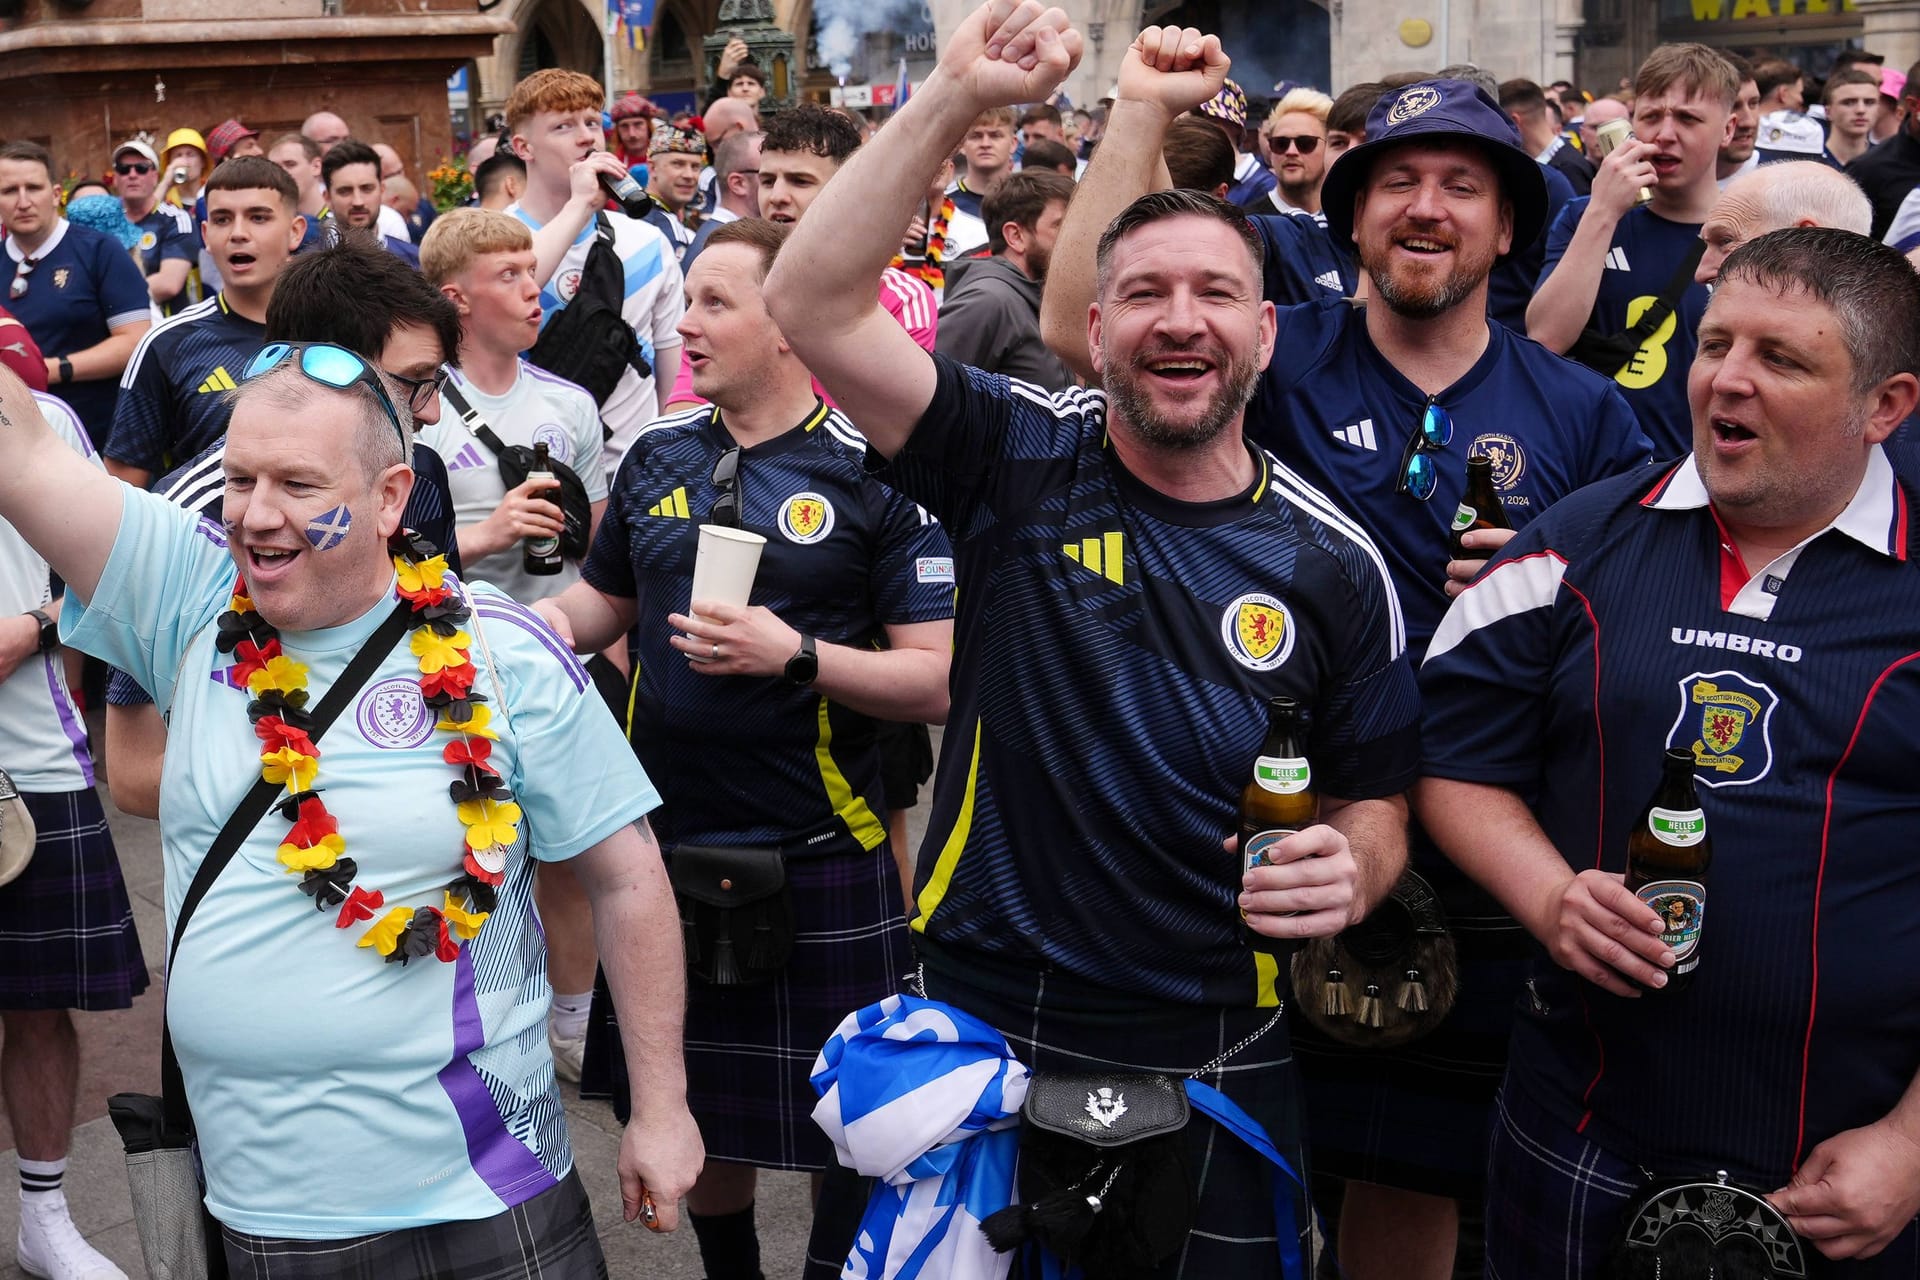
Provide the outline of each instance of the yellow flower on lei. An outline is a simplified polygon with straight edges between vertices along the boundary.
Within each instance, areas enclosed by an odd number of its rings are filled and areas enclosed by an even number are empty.
[[[292,693],[305,689],[308,667],[282,654],[270,658],[263,667],[249,675],[247,682],[249,690],[258,696],[272,690],[284,693]]]
[[[262,775],[269,783],[286,783],[291,793],[309,790],[317,773],[318,761],[289,747],[261,754]]]
[[[330,834],[321,838],[320,842],[310,847],[304,848],[288,842],[279,845],[277,857],[288,869],[291,874],[332,868],[346,848],[343,838],[337,834]]]
[[[412,593],[439,588],[449,568],[445,555],[437,555],[422,561],[411,563],[399,556],[393,557],[400,589],[405,592]]]
[[[517,823],[523,814],[520,806],[511,801],[496,801],[485,797],[460,803],[457,807],[458,818],[466,827],[466,843],[470,849],[481,850],[494,846],[511,846],[517,839]]]
[[[390,955],[396,948],[398,938],[410,922],[414,913],[410,907],[394,907],[361,937],[356,945],[361,948],[372,948],[382,955]]]
[[[449,667],[456,667],[466,664],[469,660],[465,651],[472,643],[470,636],[463,631],[457,631],[451,636],[442,636],[430,628],[423,628],[414,632],[410,644],[411,651],[420,661],[422,674],[431,675]]]
[[[489,727],[491,717],[490,708],[484,704],[471,704],[470,709],[470,717],[465,723],[457,723],[444,716],[435,727],[441,730],[449,730],[497,741],[499,737],[498,733]]]
[[[490,914],[486,912],[470,912],[458,903],[452,893],[446,893],[442,914],[452,932],[460,939],[473,939]]]

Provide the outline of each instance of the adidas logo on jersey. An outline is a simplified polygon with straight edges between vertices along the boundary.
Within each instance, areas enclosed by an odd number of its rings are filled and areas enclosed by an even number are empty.
[[[1328,271],[1314,277],[1314,283],[1336,293],[1344,293],[1344,286],[1338,271]]]
[[[689,519],[685,486],[678,487],[647,510],[650,516],[681,519]]]
[[[468,469],[482,468],[488,465],[487,459],[483,457],[476,445],[470,442],[460,449],[452,458],[447,460],[448,473]]]
[[[235,390],[236,384],[222,365],[216,368],[210,376],[200,384],[197,390],[200,395]]]
[[[1370,419],[1362,419],[1359,423],[1335,430],[1333,434],[1336,439],[1353,447],[1371,451],[1378,451],[1374,422]]]
[[[1623,248],[1617,246],[1610,249],[1605,260],[1605,269],[1631,271],[1628,260]]]
[[[1061,549],[1063,555],[1083,568],[1104,577],[1117,584],[1123,584],[1125,580],[1124,534],[1114,531],[1064,544]]]

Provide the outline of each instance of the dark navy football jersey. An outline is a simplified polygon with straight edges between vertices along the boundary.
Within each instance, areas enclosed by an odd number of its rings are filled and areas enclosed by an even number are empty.
[[[191,459],[224,437],[230,413],[225,393],[234,389],[264,345],[264,326],[232,311],[223,295],[216,295],[160,323],[141,339],[121,378],[121,392],[105,452],[106,457],[144,469],[156,477]]]
[[[1444,591],[1450,524],[1466,488],[1465,462],[1474,452],[1488,455],[1509,524],[1521,528],[1552,504],[1586,484],[1646,465],[1651,448],[1622,396],[1604,379],[1497,324],[1490,324],[1488,348],[1470,370],[1435,399],[1453,421],[1453,440],[1433,457],[1439,480],[1428,502],[1396,492],[1409,439],[1420,423],[1429,399],[1380,354],[1367,334],[1364,308],[1336,301],[1281,310],[1275,350],[1288,354],[1268,365],[1246,419],[1249,434],[1311,485],[1334,498],[1372,538],[1385,557],[1407,619],[1409,647],[1417,659],[1448,605]]]
[[[1833,526],[1768,566],[1745,566],[1723,535],[1691,457],[1665,470],[1604,482],[1561,502],[1525,530],[1457,602],[1433,640],[1422,671],[1428,775],[1537,793],[1533,813],[1571,868],[1622,872],[1630,830],[1657,785],[1665,748],[1690,749],[1713,852],[1697,969],[1685,991],[1631,1000],[1610,996],[1539,954],[1534,1000],[1520,1010],[1508,1078],[1594,1142],[1663,1176],[1723,1169],[1747,1184],[1776,1188],[1822,1139],[1883,1118],[1920,1071],[1920,792],[1912,783],[1920,762],[1920,568],[1913,559],[1908,495],[1877,448],[1859,492]]]
[[[151,319],[152,305],[144,275],[129,252],[117,241],[100,232],[62,220],[33,256],[34,269],[14,278],[24,282],[24,292],[7,300],[7,308],[29,331],[45,357],[69,356],[105,341],[114,327]],[[89,379],[60,385],[53,389],[79,416],[96,448],[104,446],[113,416],[119,385],[112,379]],[[25,255],[10,235],[5,242],[10,268],[16,270]]]
[[[1326,228],[1309,215],[1262,214],[1247,219],[1260,236],[1265,250],[1264,272],[1264,297],[1278,306],[1288,306],[1327,299],[1352,296],[1358,284],[1357,264],[1349,247],[1336,246]]]
[[[1322,794],[1353,800],[1395,795],[1408,784],[1417,754],[1417,703],[1398,606],[1379,551],[1325,499],[1250,445],[1258,477],[1248,491],[1220,502],[1182,503],[1158,493],[1124,469],[1107,444],[1105,395],[1075,388],[1055,395],[936,356],[937,392],[907,445],[882,473],[939,517],[955,543],[959,593],[951,708],[917,880],[914,926],[952,955],[982,954],[1025,967],[1045,965],[1140,1000],[1245,1006],[1276,1004],[1286,985],[1273,959],[1237,940],[1240,861],[1223,847],[1264,737],[1268,698],[1291,695],[1311,710],[1310,754]]]
[[[1526,309],[1531,301],[1545,260],[1547,239],[1552,224],[1562,209],[1576,197],[1574,187],[1560,171],[1544,163],[1540,166],[1546,186],[1548,204],[1545,224],[1532,245],[1516,246],[1496,261],[1488,279],[1487,309],[1489,317],[1521,335],[1526,335]]]
[[[646,426],[621,460],[597,537],[581,573],[595,589],[636,602],[638,623],[628,640],[636,674],[628,724],[631,741],[665,800],[655,817],[663,841],[731,844],[811,842],[823,853],[878,848],[887,835],[875,721],[780,677],[706,676],[670,644],[669,613],[688,613],[699,529],[719,493],[710,479],[720,455],[735,444],[714,407],[702,406]],[[864,442],[841,414],[819,404],[803,424],[739,454],[742,527],[766,537],[750,600],[824,643],[883,648],[887,626],[946,620],[953,616],[953,562],[946,536],[924,511],[863,471]]]
[[[1697,330],[1710,294],[1705,286],[1694,282],[1683,291],[1677,309],[1646,341],[1615,377],[1652,443],[1656,460],[1676,459],[1692,452],[1693,439],[1685,385],[1696,347]],[[1640,206],[1620,220],[1611,243],[1590,320],[1606,334],[1617,334],[1631,327],[1659,297],[1699,237],[1700,224],[1674,223]],[[1549,230],[1546,257],[1538,280],[1545,282],[1562,258],[1591,199],[1578,197],[1563,208]]]

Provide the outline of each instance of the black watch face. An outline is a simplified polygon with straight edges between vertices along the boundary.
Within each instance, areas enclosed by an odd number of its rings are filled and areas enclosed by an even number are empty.
[[[794,656],[787,665],[785,674],[788,680],[797,684],[808,684],[816,677],[818,664],[817,656],[811,652],[802,652]]]

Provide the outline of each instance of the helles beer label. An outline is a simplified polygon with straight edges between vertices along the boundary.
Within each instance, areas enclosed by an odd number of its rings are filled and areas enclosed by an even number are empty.
[[[1685,848],[1699,845],[1706,838],[1706,824],[1703,811],[1699,809],[1687,810],[1674,810],[1655,807],[1650,810],[1648,822],[1650,832],[1660,843],[1673,847]]]
[[[1660,917],[1662,924],[1661,941],[1676,955],[1675,974],[1690,973],[1697,963],[1697,951],[1703,926],[1705,885],[1691,880],[1660,880],[1646,883],[1636,890],[1637,896]]]
[[[1477,509],[1463,502],[1457,508],[1452,520],[1451,528],[1454,533],[1464,532],[1472,526],[1477,519]]]
[[[1261,866],[1280,865],[1277,848],[1280,842],[1297,832],[1298,828],[1268,828],[1260,831],[1245,839],[1243,847],[1245,869],[1249,871]]]
[[[1257,759],[1254,772],[1255,780],[1263,790],[1279,794],[1295,794],[1305,790],[1312,784],[1309,762],[1305,758],[1263,757]]]

